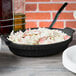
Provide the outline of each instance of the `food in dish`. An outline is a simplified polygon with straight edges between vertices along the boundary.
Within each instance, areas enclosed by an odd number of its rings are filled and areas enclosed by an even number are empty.
[[[63,41],[64,41],[70,38],[70,36],[63,32],[59,30],[55,29],[41,28],[37,28],[39,29],[33,29],[27,30],[23,32],[21,31],[17,31],[19,32],[14,33],[14,31],[12,31],[7,39],[13,42],[14,43],[28,45],[41,45],[50,44],[57,43]]]

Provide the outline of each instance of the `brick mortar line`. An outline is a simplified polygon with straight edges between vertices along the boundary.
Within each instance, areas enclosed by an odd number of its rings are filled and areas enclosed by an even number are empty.
[[[48,22],[53,20],[26,20],[26,22],[34,22],[39,21],[37,22],[42,21],[48,21]]]
[[[37,27],[39,27],[39,21],[37,21]]]
[[[66,26],[66,21],[64,21],[64,29]]]
[[[50,13],[52,11],[26,11],[26,13]]]
[[[51,21],[53,18],[53,13],[51,11],[50,15],[51,13]]]
[[[56,13],[58,11],[25,11],[25,13],[51,13],[52,12]],[[65,10],[61,12],[65,13],[72,13],[76,10],[71,11],[70,11]]]
[[[37,2],[37,13],[39,10],[39,4]]]
[[[52,19],[50,20],[26,20],[26,22],[33,22],[40,21],[38,22],[42,21],[49,22],[54,20]],[[67,21],[76,21],[76,20],[56,20],[58,21],[62,21],[60,22]]]
[[[52,3],[57,4],[57,3],[62,4],[60,3],[64,4],[65,2],[70,3],[76,3],[76,1],[72,2],[70,1],[66,2],[68,1],[64,1],[62,2],[25,2],[25,4],[38,4],[36,3],[43,4],[48,4]]]
[[[66,13],[72,13],[76,10],[67,11],[69,10],[64,10],[61,12]],[[53,12],[58,12],[56,11],[50,11]]]

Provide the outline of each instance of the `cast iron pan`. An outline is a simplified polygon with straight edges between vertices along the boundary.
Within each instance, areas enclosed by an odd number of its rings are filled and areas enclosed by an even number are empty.
[[[8,35],[2,35],[1,37],[5,42],[11,51],[12,52],[16,55],[26,57],[26,56],[29,57],[39,57],[52,55],[56,54],[60,52],[61,52],[66,49],[71,41],[72,41],[74,30],[70,28],[66,28],[62,29],[57,29],[63,31],[64,32],[70,36],[71,36],[68,40],[61,42],[52,44],[42,45],[23,45],[17,44],[12,42],[7,39]],[[56,28],[52,28],[50,29],[54,29]]]
[[[8,35],[2,35],[1,37],[5,42],[11,51],[12,52],[16,55],[26,57],[26,56],[29,57],[39,57],[53,55],[58,53],[61,52],[66,49],[71,41],[72,41],[74,30],[70,28],[65,28],[63,29],[56,29],[58,30],[62,30],[60,31],[64,32],[70,36],[71,36],[68,40],[61,42],[52,44],[42,45],[23,45],[17,44],[12,42],[7,39]],[[64,3],[62,7],[60,8],[55,17],[51,25],[50,25],[49,29],[55,29],[57,28],[52,28],[52,27],[56,21],[59,15],[64,8],[67,4],[68,3]]]

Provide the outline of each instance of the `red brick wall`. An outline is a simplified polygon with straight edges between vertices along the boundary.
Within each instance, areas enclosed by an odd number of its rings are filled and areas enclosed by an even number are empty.
[[[63,4],[64,2],[68,2],[68,3],[67,7],[63,10],[58,19],[54,26],[56,28],[62,28],[67,27],[76,28],[76,19],[74,19],[73,14],[73,13],[76,9],[76,0],[25,0],[25,8],[26,22],[26,26],[27,28],[32,27],[38,27],[36,26],[45,27],[49,27],[49,26],[54,18],[54,17],[56,13]]]

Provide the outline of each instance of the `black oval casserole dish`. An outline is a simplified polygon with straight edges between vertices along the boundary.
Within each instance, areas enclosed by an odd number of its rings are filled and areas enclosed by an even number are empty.
[[[61,42],[52,44],[42,45],[23,45],[17,44],[12,42],[7,39],[8,35],[2,35],[2,37],[1,37],[5,42],[11,51],[12,52],[16,55],[26,57],[37,57],[48,56],[56,54],[60,52],[61,52],[67,48],[69,43],[72,41],[74,30],[70,28],[66,28],[62,29],[58,29],[56,30],[60,30],[64,32],[70,36],[71,36],[68,40]],[[56,28],[52,28],[50,29],[54,29]]]

